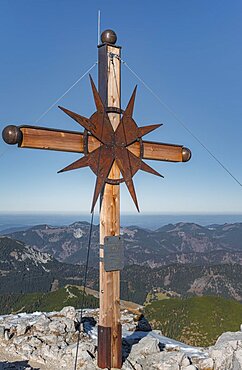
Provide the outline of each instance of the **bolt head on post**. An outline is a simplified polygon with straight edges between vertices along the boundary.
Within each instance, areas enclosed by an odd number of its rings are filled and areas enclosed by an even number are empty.
[[[4,141],[8,144],[13,145],[18,144],[20,145],[22,141],[22,133],[18,126],[10,125],[4,128],[2,132],[2,137]]]
[[[103,31],[101,35],[101,41],[104,45],[106,43],[110,44],[114,44],[113,45],[115,44],[117,40],[117,36],[115,32],[112,30],[108,29],[104,31]]]

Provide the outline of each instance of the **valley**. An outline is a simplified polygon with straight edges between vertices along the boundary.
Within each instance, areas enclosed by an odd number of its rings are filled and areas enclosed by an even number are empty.
[[[121,230],[125,246],[125,267],[121,274],[121,299],[141,304],[167,297],[217,296],[242,301],[242,242],[242,223],[233,224],[202,226],[192,223],[179,223],[174,225],[170,224],[153,231],[135,226],[126,227]],[[87,241],[90,225],[86,222],[76,222],[68,226],[56,227],[48,225],[38,225],[30,228],[9,233],[2,232],[0,239],[0,294],[47,293],[69,285],[82,285],[86,255]],[[88,287],[98,291],[99,274],[98,269],[99,227],[95,224],[93,228],[88,276]]]

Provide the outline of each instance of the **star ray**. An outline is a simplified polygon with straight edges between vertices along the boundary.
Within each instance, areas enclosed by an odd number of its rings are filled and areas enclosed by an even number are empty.
[[[161,124],[153,124],[155,125],[151,125],[140,127],[138,129],[138,137],[140,138],[156,129],[160,127],[161,126],[163,125]]]
[[[95,132],[96,128],[94,124],[90,121],[90,119],[80,115],[61,106],[58,106],[62,111],[68,115],[83,127],[89,131],[95,136]]]
[[[92,205],[91,210],[92,213],[93,211],[95,206],[99,195],[102,190],[104,186],[113,164],[114,160],[114,156],[112,152],[112,149],[108,148],[101,147],[100,150],[100,156],[98,166],[98,172],[96,180],[95,188],[94,192]]]
[[[132,198],[135,204],[138,211],[139,213],[139,208],[136,194],[132,178],[132,168],[129,155],[130,152],[125,148],[116,148],[115,156],[116,160],[116,161],[121,172],[127,187]]]
[[[76,169],[81,168],[88,166],[90,166],[95,174],[97,173],[97,160],[99,155],[100,147],[99,147],[92,152],[84,156],[76,161],[72,163],[66,167],[58,171],[58,173],[60,173]]]
[[[133,153],[129,152],[130,161],[132,170],[132,176],[134,176],[134,175],[139,169],[157,176],[164,178],[164,176],[159,173],[151,167],[146,163],[136,156]]]

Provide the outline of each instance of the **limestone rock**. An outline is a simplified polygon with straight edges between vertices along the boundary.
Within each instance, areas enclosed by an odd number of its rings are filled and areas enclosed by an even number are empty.
[[[25,323],[19,323],[18,325],[17,323],[16,330],[16,334],[17,336],[21,336],[25,334],[27,330],[27,327]]]
[[[9,335],[9,331],[7,330],[5,330],[4,335],[5,340],[8,341],[10,336]]]
[[[134,368],[134,367],[128,359],[122,364],[122,366],[121,370],[133,370]]]
[[[140,356],[141,355],[147,355],[156,353],[160,352],[159,344],[159,340],[155,338],[149,337],[143,337],[137,344],[133,345],[130,353],[130,357],[135,358]]]
[[[54,320],[50,322],[48,328],[49,326],[49,332],[57,335],[61,335],[65,333],[65,327],[66,327],[64,323],[59,320]]]
[[[22,342],[27,340],[23,337],[18,337],[16,336],[14,337],[12,342],[17,346],[18,346],[22,343],[24,343]]]
[[[221,343],[235,341],[241,341],[242,343],[242,331],[238,331],[236,332],[226,332],[221,335],[217,340],[216,343],[216,345]]]
[[[28,342],[31,346],[36,348],[42,345],[42,341],[38,338],[34,336],[31,336],[28,340]]]
[[[184,356],[181,360],[180,365],[183,367],[189,366],[191,363],[191,361],[189,357],[185,355]]]
[[[212,358],[196,358],[196,357],[192,359],[193,364],[197,366],[199,369],[200,370],[213,370],[214,368],[214,362]]]
[[[75,308],[71,306],[67,306],[63,308],[60,312],[60,314],[71,320],[76,320],[77,316],[77,314]]]
[[[61,322],[65,325],[65,328],[66,332],[70,333],[74,333],[76,332],[76,328],[74,320],[69,318],[62,318]]]
[[[34,349],[31,345],[27,343],[22,343],[24,344],[20,347],[21,351],[18,352],[23,353],[24,356],[28,357],[32,354]]]
[[[5,327],[4,326],[0,326],[0,339],[2,339],[6,336],[4,336],[5,331]]]
[[[43,342],[49,345],[53,345],[52,344],[56,345],[60,339],[57,335],[51,334],[50,334],[43,336],[39,336],[39,339]]]
[[[87,363],[89,364],[84,364],[81,369],[82,370],[95,370],[98,368],[92,363]]]
[[[77,341],[80,334],[77,366],[77,370],[91,370],[98,369],[97,362],[96,334],[97,330],[95,327],[98,316],[98,310],[84,310],[83,323],[85,330],[78,333],[76,317],[78,313],[71,307],[66,307],[59,313],[24,315],[11,315],[1,318],[0,333],[1,350],[13,357],[17,355],[24,359],[29,359],[38,363],[41,370],[64,370],[73,368],[77,346]],[[126,312],[122,318],[123,332],[126,336],[122,341],[124,363],[122,369],[129,370],[242,370],[242,332],[230,333],[225,333],[220,336],[215,345],[207,349],[198,349],[187,346],[181,343],[168,340],[158,331],[149,332],[149,327],[145,318],[141,317],[135,331],[130,333],[129,328],[135,328],[134,316]]]
[[[234,354],[233,369],[234,370],[242,370],[242,349],[238,349]]]
[[[137,358],[136,362],[142,366],[142,369],[149,370],[149,369],[170,370],[180,370],[181,368],[181,364],[184,359],[184,354],[181,352],[168,352],[165,351],[157,353],[151,354]],[[131,361],[132,365],[134,365],[132,358],[129,357],[130,362]]]
[[[49,328],[50,320],[45,314],[42,314],[38,319],[33,326],[33,328],[36,332],[40,332],[47,333],[49,332]]]
[[[214,369],[217,370],[228,370],[233,369],[232,365],[234,352],[236,348],[234,345],[237,342],[227,342],[229,343],[224,342],[216,345],[212,347],[210,347],[209,352],[210,357],[214,360]]]

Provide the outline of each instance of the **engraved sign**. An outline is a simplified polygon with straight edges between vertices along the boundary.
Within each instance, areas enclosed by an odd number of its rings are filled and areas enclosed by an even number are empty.
[[[122,240],[120,236],[109,236],[104,238],[104,268],[106,272],[115,271],[119,271],[123,269],[124,267],[124,248]]]

